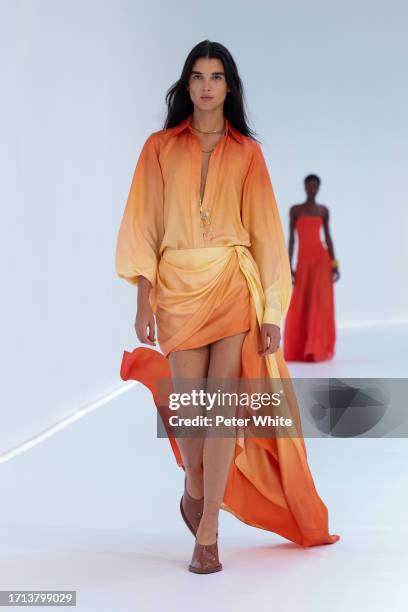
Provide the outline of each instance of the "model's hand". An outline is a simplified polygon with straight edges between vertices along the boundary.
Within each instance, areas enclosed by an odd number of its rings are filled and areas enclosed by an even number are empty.
[[[136,334],[140,342],[146,344],[155,345],[155,320],[153,312],[149,302],[142,303],[138,303],[137,312],[135,323],[135,328]]]
[[[265,356],[265,355],[274,353],[279,348],[281,336],[280,331],[280,327],[274,324],[270,324],[264,323],[261,327],[261,346],[258,352],[259,356]]]

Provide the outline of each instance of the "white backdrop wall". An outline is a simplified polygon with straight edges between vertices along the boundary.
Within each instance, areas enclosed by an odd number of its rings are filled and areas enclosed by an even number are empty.
[[[114,275],[114,253],[117,231],[139,151],[149,133],[161,128],[165,115],[164,94],[178,77],[188,51],[205,37],[225,44],[235,56],[246,91],[250,120],[262,141],[287,234],[289,205],[303,200],[303,177],[313,171],[323,178],[319,202],[327,204],[331,212],[331,231],[343,278],[335,287],[337,324],[391,321],[407,317],[407,163],[408,133],[405,110],[408,106],[408,89],[405,77],[408,45],[406,36],[407,6],[403,0],[326,2],[320,1],[222,1],[205,3],[116,0],[2,0],[1,6],[2,130],[2,305],[0,454],[5,452],[118,386],[122,351],[137,345],[133,327],[136,304],[136,290]]]

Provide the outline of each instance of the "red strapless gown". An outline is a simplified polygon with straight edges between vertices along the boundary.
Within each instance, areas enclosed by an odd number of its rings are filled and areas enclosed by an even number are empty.
[[[289,309],[286,317],[284,333],[284,358],[288,361],[323,361],[333,357],[336,335],[334,313],[334,295],[330,254],[323,244],[320,239],[320,231],[323,221],[322,216],[307,216],[303,215],[297,218],[295,224],[298,235],[298,254],[295,275],[295,281]]]

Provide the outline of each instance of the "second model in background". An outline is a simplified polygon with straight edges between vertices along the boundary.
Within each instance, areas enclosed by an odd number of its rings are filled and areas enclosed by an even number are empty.
[[[340,276],[329,229],[329,210],[327,206],[317,204],[315,199],[320,186],[320,178],[313,174],[306,176],[304,181],[307,198],[305,203],[295,205],[290,208],[289,256],[291,264],[294,286],[290,306],[286,317],[284,337],[284,358],[288,361],[323,361],[333,358],[336,338],[335,319],[335,305],[333,284]],[[292,267],[295,227],[298,235],[298,254],[295,272]],[[327,249],[323,244],[320,238],[321,227],[323,227]]]

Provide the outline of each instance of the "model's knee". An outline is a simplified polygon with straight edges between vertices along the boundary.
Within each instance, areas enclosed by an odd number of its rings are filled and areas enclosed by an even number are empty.
[[[190,475],[188,476],[194,479],[192,480],[199,480],[203,478],[202,460],[198,466],[197,463],[193,461],[185,460],[184,463],[186,472]]]
[[[202,464],[203,460],[202,449],[196,448],[194,449],[189,449],[185,454],[184,462],[185,468],[192,476],[201,476],[202,472]]]

